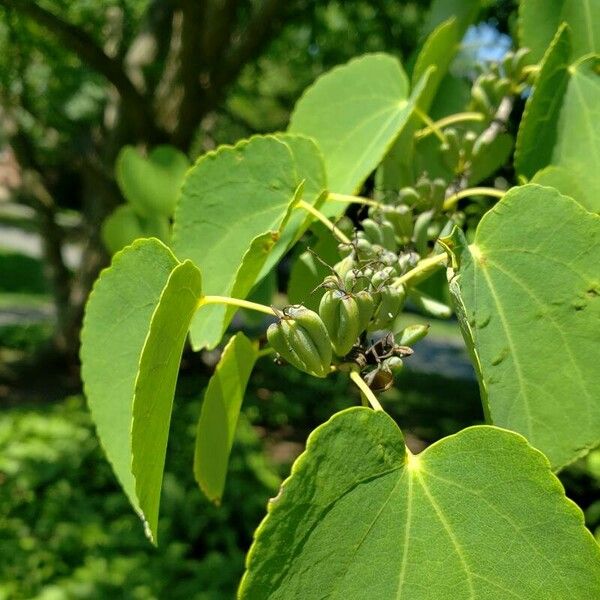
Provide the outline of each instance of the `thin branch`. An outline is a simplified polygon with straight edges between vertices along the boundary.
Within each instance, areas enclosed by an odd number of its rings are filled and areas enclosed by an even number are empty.
[[[103,75],[108,81],[114,85],[121,97],[128,116],[136,125],[138,133],[143,133],[152,121],[147,111],[148,107],[147,99],[138,91],[126,73],[121,62],[108,56],[89,34],[78,27],[62,19],[34,2],[27,0],[0,0],[0,6],[13,9],[25,16],[30,18],[56,36],[68,49],[77,54],[80,59],[94,70]]]
[[[256,10],[245,29],[240,35],[240,41],[226,58],[224,63],[218,71],[217,80],[220,85],[227,85],[236,79],[243,66],[257,57],[281,26],[283,19],[281,18],[288,5],[294,3],[278,0],[264,0]]]

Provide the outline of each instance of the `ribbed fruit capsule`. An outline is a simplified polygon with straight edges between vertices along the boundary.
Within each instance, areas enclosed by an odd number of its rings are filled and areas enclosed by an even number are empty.
[[[372,244],[376,244],[382,246],[384,245],[383,233],[382,233],[380,224],[372,219],[368,218],[362,221],[361,223],[363,230],[366,237]]]
[[[402,309],[406,296],[406,291],[404,286],[396,287],[386,286],[380,292],[381,296],[380,301],[375,314],[375,317],[368,329],[375,330],[386,329],[396,318]]]
[[[355,266],[355,262],[352,255],[348,255],[333,266],[334,270],[340,277],[344,278],[347,273]]]
[[[425,337],[429,330],[430,326],[425,324],[416,324],[405,327],[402,331],[395,335],[396,344],[403,346],[411,346]]]
[[[344,356],[349,353],[358,338],[361,321],[358,305],[354,297],[340,290],[330,290],[323,295],[319,307],[319,314],[328,332],[335,353],[339,356]]]
[[[376,301],[371,293],[365,290],[355,293],[354,298],[358,307],[360,321],[359,328],[359,336],[364,331],[365,331],[370,321],[374,314],[377,305]]]
[[[282,318],[277,322],[270,325],[267,330],[267,338],[271,346],[288,362],[300,370],[317,377],[326,377],[330,370],[332,355],[331,342],[326,328],[318,314],[311,310],[299,305],[288,307],[284,310]]]
[[[380,271],[376,271],[371,279],[371,283],[374,288],[377,289],[384,285],[388,284],[390,281],[397,273],[396,268],[389,266],[379,270]]]
[[[397,245],[394,227],[390,221],[385,219],[380,222],[380,229],[382,237],[382,244],[384,248],[388,251],[392,252],[396,252],[397,248]]]

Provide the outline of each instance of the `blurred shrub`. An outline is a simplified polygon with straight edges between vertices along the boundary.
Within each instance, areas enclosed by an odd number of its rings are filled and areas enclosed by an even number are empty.
[[[0,293],[18,293],[41,294],[48,293],[48,286],[44,277],[42,263],[38,260],[20,253],[0,248]]]
[[[82,398],[74,397],[59,405],[43,410],[14,410],[3,413],[0,421],[0,599],[31,599],[46,600],[112,598],[152,599],[157,598],[212,600],[233,597],[243,566],[243,557],[254,529],[263,516],[267,499],[275,494],[280,479],[265,460],[259,440],[244,418],[240,423],[223,505],[218,509],[205,501],[192,477],[193,436],[199,408],[198,401],[179,403],[173,417],[174,433],[168,455],[159,534],[159,548],[153,548],[143,535],[141,524],[118,487],[98,445]]]

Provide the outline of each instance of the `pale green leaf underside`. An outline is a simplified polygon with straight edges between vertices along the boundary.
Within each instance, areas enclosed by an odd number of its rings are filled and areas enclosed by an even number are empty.
[[[589,53],[600,52],[600,0],[521,0],[519,11],[519,31],[520,45],[531,49],[531,61],[536,62],[540,60],[558,28],[562,22],[566,22],[571,29],[573,43],[572,60]]]
[[[224,146],[203,156],[187,174],[176,210],[173,234],[173,249],[180,259],[189,258],[199,267],[203,275],[203,290],[208,295],[229,295],[240,275],[239,269],[254,240],[271,232],[275,242],[280,228],[284,224],[297,189],[297,176],[294,158],[288,146],[272,136],[257,136],[233,146]],[[227,310],[220,306],[206,306],[194,316],[190,333],[194,349],[217,346],[221,338]],[[258,276],[262,263],[254,274],[254,279]],[[256,260],[247,258],[255,268]],[[247,286],[238,284],[238,291]]]
[[[136,484],[136,492],[150,538],[156,543],[159,506],[170,421],[176,382],[185,341],[191,320],[202,293],[201,275],[191,261],[185,261],[173,270],[168,280],[152,318],[140,361],[133,403],[133,419],[131,427],[132,449],[132,469]]]
[[[483,385],[487,392],[490,415],[494,424],[519,432],[548,456],[554,468],[560,468],[600,442],[600,370],[598,366],[598,341],[600,337],[600,217],[587,212],[577,203],[552,189],[532,184],[511,190],[481,221],[471,251],[462,257],[458,283],[483,375]]]
[[[419,107],[427,113],[441,82],[447,73],[450,65],[459,47],[460,40],[458,23],[455,17],[451,18],[443,22],[434,29],[425,41],[417,57],[411,78],[412,87],[416,87],[420,79],[425,76],[430,67],[436,67],[430,77],[426,88],[418,101]]]
[[[276,599],[381,600],[504,600],[511,598],[526,600],[570,599],[587,600],[600,596],[600,550],[584,526],[582,512],[565,497],[563,489],[550,470],[546,459],[519,435],[489,426],[472,427],[438,442],[413,459],[407,459],[401,433],[388,414],[355,407],[337,414],[310,436],[306,452],[297,461],[259,529],[247,561],[247,570],[238,597],[250,600]]]
[[[134,412],[134,394],[140,396],[136,403],[149,399],[162,404],[166,400],[155,390],[149,397],[142,394],[143,386],[156,375],[152,372],[155,333],[149,337],[152,322],[154,328],[166,310],[170,321],[169,330],[187,330],[186,314],[178,312],[182,302],[172,297],[175,290],[181,292],[180,286],[173,287],[181,277],[189,280],[185,285],[190,287],[199,285],[195,269],[188,264],[180,265],[168,248],[157,240],[139,240],[116,255],[110,268],[103,271],[96,283],[87,304],[82,334],[81,361],[85,391],[100,440],[117,477],[135,509],[141,514],[147,509],[146,498],[140,498],[132,468],[133,445],[132,440],[132,424]],[[160,342],[164,351],[169,353],[168,368],[177,371],[178,365],[172,360],[182,352],[172,334],[165,334],[165,339]],[[156,373],[167,378],[174,376],[172,372],[166,372],[162,363]],[[168,314],[173,308],[177,309],[177,314]]]
[[[600,212],[600,179],[597,174],[600,163],[600,57],[592,57],[581,61],[569,69],[571,75],[563,102],[563,106],[559,119],[557,141],[553,151],[552,164],[563,168],[578,180],[578,187],[584,192],[583,196],[574,198],[591,211]]]
[[[257,344],[250,341],[241,333],[237,333],[227,344],[207,387],[197,428],[194,461],[194,471],[196,479],[205,495],[213,502],[220,502],[225,485],[229,457],[235,434],[239,414],[249,377],[257,358]]]
[[[526,103],[524,114],[519,126],[515,152],[515,167],[518,173],[530,178],[539,170],[550,163],[554,146],[556,142],[558,120],[570,74],[569,70],[571,47],[569,29],[563,26],[557,33],[545,54],[535,85]]]
[[[370,173],[374,170],[406,123],[412,112],[413,102],[409,100],[409,83],[400,63],[391,56],[383,54],[370,54],[354,60],[323,75],[306,91],[297,104],[291,118],[289,132],[305,134],[316,140],[325,158],[329,190],[339,193],[354,193]]]
[[[116,177],[123,194],[140,215],[149,216],[160,215],[168,217],[172,216],[184,176],[190,164],[185,154],[173,147],[165,145],[154,148],[147,157],[142,156],[137,149],[131,146],[126,146],[120,151],[116,164]]]

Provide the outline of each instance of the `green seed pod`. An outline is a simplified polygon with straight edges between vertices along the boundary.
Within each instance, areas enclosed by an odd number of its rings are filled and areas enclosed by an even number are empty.
[[[474,106],[477,109],[489,116],[494,112],[493,106],[489,96],[488,95],[481,85],[476,82],[471,90],[471,94]]]
[[[408,206],[412,206],[420,202],[420,196],[418,192],[412,187],[405,187],[399,190],[399,197],[400,201]]]
[[[454,128],[448,128],[444,130],[444,134],[446,141],[453,153],[459,154],[461,147],[461,140],[458,131]]]
[[[358,236],[356,243],[357,258],[360,260],[368,260],[374,257],[375,253],[372,243],[365,238]]]
[[[522,78],[522,72],[527,60],[528,55],[530,54],[530,50],[527,48],[519,48],[514,54],[512,64],[512,78],[519,80]]]
[[[393,267],[394,273],[396,272],[397,268],[397,260],[398,258],[396,252],[384,251],[379,258],[379,262],[386,267]]]
[[[341,278],[344,278],[349,271],[354,268],[355,262],[353,256],[349,255],[344,258],[333,266],[334,270]]]
[[[396,252],[397,246],[395,232],[394,228],[392,224],[389,220],[385,219],[381,221],[380,228],[381,233],[382,237],[382,244],[385,249],[391,252]]]
[[[411,300],[421,312],[422,312],[436,318],[450,318],[452,315],[452,309],[447,305],[424,294],[415,288],[414,288],[409,291],[409,296]]]
[[[396,275],[396,270],[392,267],[386,267],[374,273],[373,277],[371,279],[371,283],[373,288],[377,289],[384,285],[388,284],[392,278]]]
[[[512,51],[508,51],[504,56],[501,62],[503,73],[508,77],[512,77],[514,73],[514,59],[515,55]]]
[[[359,335],[359,329],[361,320],[358,306],[354,297],[339,290],[335,291],[332,290],[325,293],[322,298],[319,307],[319,314],[329,334],[334,351],[339,356],[344,356],[349,353],[353,346],[356,342]]]
[[[394,336],[397,344],[403,346],[411,346],[425,337],[429,331],[430,325],[417,324],[408,326]]]
[[[372,219],[364,219],[361,223],[364,232],[368,240],[373,244],[377,244],[383,246],[383,236],[380,225]]]
[[[404,274],[416,266],[420,259],[420,255],[414,252],[408,252],[400,256],[398,260],[399,274]]]
[[[345,257],[350,255],[353,253],[354,249],[352,244],[350,243],[341,243],[339,244],[338,245],[338,251],[341,257],[345,258]]]
[[[361,270],[356,268],[349,271],[346,275],[344,279],[344,288],[348,291],[353,293],[358,291],[365,290],[369,287],[370,281],[368,277],[364,276]]]
[[[457,171],[458,164],[460,159],[460,155],[458,149],[448,143],[444,143],[440,145],[441,158],[444,164],[450,171],[455,172]]]
[[[406,297],[406,291],[404,286],[397,287],[387,286],[380,291],[381,298],[375,313],[375,317],[369,326],[369,330],[379,330],[388,328],[394,321],[401,311]]]
[[[384,360],[384,364],[385,368],[389,369],[394,375],[398,373],[403,367],[403,363],[402,359],[396,356],[392,356]]]
[[[473,154],[473,150],[475,142],[477,139],[476,133],[472,131],[468,131],[464,136],[463,141],[463,156],[465,161],[471,161]],[[446,187],[444,184],[444,188]]]
[[[376,301],[372,294],[365,290],[355,293],[354,297],[359,311],[359,335],[363,333],[367,328],[377,306]]]
[[[412,235],[413,225],[413,217],[411,208],[405,205],[399,205],[392,211],[387,216],[393,227],[396,235],[399,239],[402,245],[406,244],[410,239]]]
[[[436,211],[440,212],[442,210],[446,192],[447,184],[445,180],[441,178],[436,178],[432,183],[432,195],[431,193],[433,207]]]
[[[313,311],[302,306],[287,307],[284,311],[284,316],[277,322],[270,325],[267,330],[267,338],[271,346],[288,362],[300,370],[317,377],[326,377],[330,371],[332,355],[331,342],[324,324],[318,314]]]
[[[498,100],[509,93],[512,84],[510,80],[506,78],[501,78],[503,79],[498,80],[494,86],[494,92]]]
[[[419,254],[423,255],[427,253],[429,237],[428,234],[428,229],[434,215],[433,211],[430,210],[422,213],[418,216],[415,222],[413,236],[413,241],[416,249]]]

